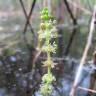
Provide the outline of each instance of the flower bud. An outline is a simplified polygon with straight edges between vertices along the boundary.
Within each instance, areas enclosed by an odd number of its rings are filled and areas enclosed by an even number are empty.
[[[40,26],[41,29],[44,30],[46,29],[46,27],[44,23],[41,23]]]

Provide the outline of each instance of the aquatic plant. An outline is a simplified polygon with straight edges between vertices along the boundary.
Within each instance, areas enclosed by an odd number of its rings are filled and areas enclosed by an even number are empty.
[[[52,73],[52,71],[51,71],[55,64],[52,59],[51,56],[51,54],[55,53],[56,51],[57,46],[54,40],[54,42],[51,42],[53,38],[56,38],[57,36],[57,30],[55,26],[56,24],[56,20],[53,20],[53,17],[49,14],[48,9],[49,8],[44,8],[41,12],[41,19],[40,30],[38,32],[38,41],[37,48],[43,52],[45,52],[47,54],[47,58],[46,60],[42,62],[44,67],[47,67],[47,73],[42,76],[42,84],[40,86],[40,92],[42,96],[50,96],[48,95],[52,94],[53,89],[52,85],[52,81],[53,82],[56,80]]]

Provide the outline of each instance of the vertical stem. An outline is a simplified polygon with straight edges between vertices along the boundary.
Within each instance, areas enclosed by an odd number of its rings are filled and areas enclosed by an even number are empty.
[[[38,49],[40,50],[41,49],[41,45],[42,39],[40,42],[40,38],[38,36],[37,48]]]
[[[50,56],[50,52],[47,52],[47,58],[50,62],[51,57]],[[49,65],[48,67],[47,71],[48,69],[48,74],[50,74],[51,69]],[[50,65],[51,65],[51,64],[50,63]]]
[[[48,69],[48,74],[50,74],[51,70],[49,66]]]

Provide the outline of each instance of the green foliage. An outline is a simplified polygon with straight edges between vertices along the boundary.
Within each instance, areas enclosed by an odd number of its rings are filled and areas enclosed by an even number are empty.
[[[40,90],[40,94],[41,92],[42,96],[50,96],[50,92],[51,94],[53,90],[53,88],[51,84],[44,83],[40,86],[42,87]]]
[[[43,83],[51,84],[53,80],[54,81],[55,81],[55,77],[50,73],[51,74],[46,73],[48,74],[44,74],[44,76],[42,78]]]
[[[38,43],[37,48],[46,53],[47,55],[47,59],[43,62],[42,62],[44,67],[47,67],[47,73],[43,75],[42,79],[42,83],[40,87],[40,92],[42,96],[50,96],[52,93],[53,88],[52,86],[52,82],[56,80],[54,76],[52,74],[51,70],[55,65],[56,64],[52,61],[51,57],[51,53],[55,53],[57,48],[57,46],[54,40],[54,42],[51,42],[52,39],[57,37],[57,30],[55,26],[56,24],[56,20],[53,20],[53,17],[49,14],[48,9],[49,8],[44,8],[41,12],[41,19],[40,30],[38,32]]]

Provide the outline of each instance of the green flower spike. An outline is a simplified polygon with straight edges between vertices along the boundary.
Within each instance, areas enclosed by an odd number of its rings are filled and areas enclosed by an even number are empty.
[[[44,8],[41,12],[41,19],[40,30],[38,32],[38,40],[39,44],[38,44],[39,46],[41,51],[45,52],[47,54],[47,58],[43,63],[42,61],[44,67],[45,66],[47,69],[47,73],[42,76],[42,83],[40,87],[40,92],[41,96],[50,96],[52,94],[53,90],[53,88],[52,84],[55,80],[56,82],[56,80],[51,71],[53,67],[57,64],[53,62],[51,58],[51,53],[55,53],[57,48],[57,46],[54,40],[53,44],[52,42],[51,42],[53,38],[57,38],[57,30],[55,26],[56,24],[56,20],[53,20],[53,17],[49,14],[48,9],[49,8]],[[43,46],[40,47],[40,45],[41,45]]]

